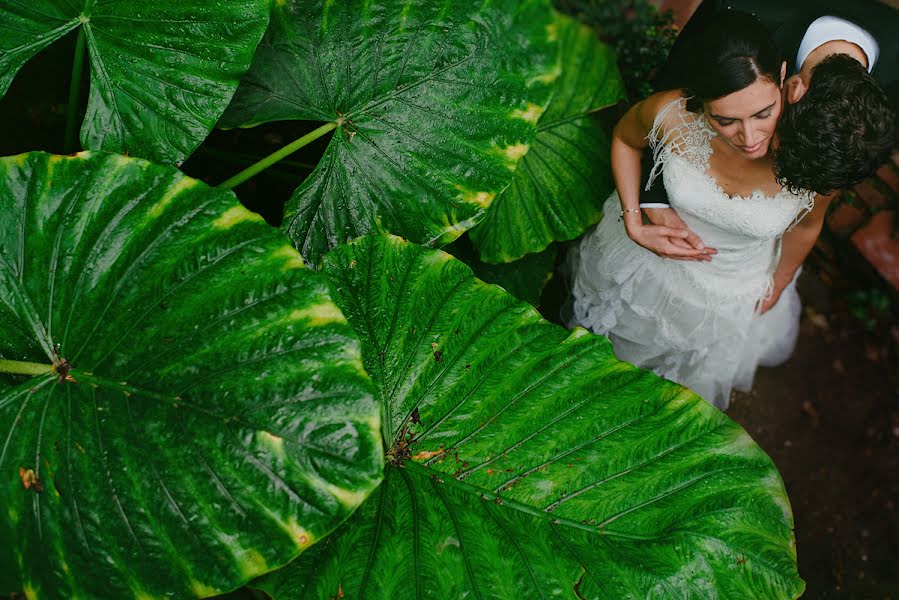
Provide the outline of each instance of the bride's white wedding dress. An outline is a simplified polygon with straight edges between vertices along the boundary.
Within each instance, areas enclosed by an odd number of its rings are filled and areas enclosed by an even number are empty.
[[[757,365],[770,366],[785,361],[793,351],[798,333],[800,303],[794,281],[785,289],[775,307],[759,317],[756,304],[772,291],[772,277],[780,256],[780,237],[813,207],[813,193],[794,194],[784,189],[771,198],[757,191],[748,197],[729,197],[707,172],[712,138],[716,135],[704,116],[687,112],[681,99],[667,105],[660,111],[649,137],[655,158],[652,178],[661,170],[670,203],[685,223],[709,246],[718,249],[710,263],[664,259],[635,244],[627,235],[623,223],[615,217],[621,211],[617,191],[605,202],[603,221],[572,248],[574,318],[572,323],[609,337],[617,357],[684,385],[721,409],[727,408],[731,389],[749,390]]]

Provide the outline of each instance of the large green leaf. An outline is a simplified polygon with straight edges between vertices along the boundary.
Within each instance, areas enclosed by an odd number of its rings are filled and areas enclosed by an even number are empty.
[[[35,153],[0,159],[0,360],[54,363],[58,376],[50,373],[0,386],[0,571],[15,574],[29,598],[205,596],[228,589],[286,562],[338,526],[378,483],[383,467],[378,410],[354,334],[318,274],[307,270],[287,239],[237,203],[233,193],[208,187],[172,169],[121,156],[83,153],[71,158]],[[61,380],[65,370],[58,356],[67,358],[69,380]]]
[[[797,575],[789,503],[775,466],[736,423],[684,388],[614,359],[608,340],[580,329],[570,332],[541,320],[533,308],[474,278],[467,267],[442,252],[425,250],[397,239],[364,239],[329,253],[324,265],[337,301],[363,341],[364,363],[379,387],[385,418],[382,424],[392,444],[385,485],[348,522],[312,552],[257,583],[278,598],[339,598],[338,588],[349,598],[481,597],[504,598],[785,598],[798,596],[804,585]]]
[[[509,184],[513,170],[535,135],[537,119],[549,101],[551,83],[558,75],[553,13],[545,0],[502,0],[473,3],[467,0],[350,0],[335,2],[319,0],[286,0],[275,5],[269,30],[260,45],[252,67],[222,119],[223,127],[250,126],[271,121],[293,119],[340,123],[316,169],[296,190],[286,206],[284,226],[295,245],[311,264],[336,244],[368,232],[390,231],[424,244],[447,244],[478,221],[494,198]]]
[[[249,64],[268,23],[270,0],[156,0],[152,2],[109,0],[0,0],[0,96],[4,95],[18,70],[37,53],[70,32],[82,27],[90,57],[91,87],[86,116],[80,133],[84,148],[125,153],[162,162],[182,162],[203,141],[227,106]]]
[[[600,219],[602,203],[613,188],[610,170],[610,139],[592,112],[625,99],[624,87],[612,51],[597,40],[595,32],[570,17],[559,15],[558,19],[562,72],[551,103],[538,122],[538,133],[530,149],[519,164],[510,186],[495,199],[485,219],[471,231],[470,235],[483,261],[493,263],[514,261],[527,254],[542,251],[552,242],[574,239]]]

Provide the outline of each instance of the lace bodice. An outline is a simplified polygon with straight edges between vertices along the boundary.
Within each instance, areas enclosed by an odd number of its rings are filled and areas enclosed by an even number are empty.
[[[713,152],[711,141],[716,135],[704,115],[698,115],[685,110],[685,99],[680,98],[664,106],[657,116],[649,137],[655,160],[650,182],[661,172],[671,205],[683,220],[708,246],[716,248],[718,252],[710,263],[683,262],[681,268],[712,287],[723,286],[747,287],[747,292],[770,285],[770,277],[779,258],[780,237],[812,209],[814,195],[810,192],[795,194],[784,188],[771,197],[758,190],[748,197],[727,195],[708,171],[709,160]]]
[[[713,152],[711,142],[716,134],[704,116],[685,111],[685,99],[680,98],[666,105],[658,114],[649,137],[654,156],[654,166],[650,178],[650,182],[662,171],[671,204],[691,228],[695,226],[707,233],[707,240],[710,245],[719,237],[724,244],[736,243],[741,240],[778,238],[813,208],[813,193],[807,192],[795,194],[784,188],[771,197],[758,190],[748,197],[727,195],[708,171],[709,160]]]

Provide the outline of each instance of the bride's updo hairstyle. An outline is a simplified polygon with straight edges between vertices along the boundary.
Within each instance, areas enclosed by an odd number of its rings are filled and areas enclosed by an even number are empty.
[[[701,112],[703,104],[746,88],[760,78],[767,79],[777,86],[781,85],[781,68],[783,61],[780,51],[768,32],[755,16],[741,11],[727,10],[718,14],[690,39],[685,41],[681,55],[677,57],[679,67],[677,81],[687,99],[686,108],[693,112]]]

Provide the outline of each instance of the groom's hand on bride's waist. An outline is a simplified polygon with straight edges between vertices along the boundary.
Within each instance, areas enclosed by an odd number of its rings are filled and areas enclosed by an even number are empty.
[[[695,233],[691,231],[672,208],[646,208],[642,210],[651,224],[644,224],[628,228],[628,234],[635,243],[662,257],[680,260],[689,260],[710,261],[717,250],[705,246],[702,241]]]

